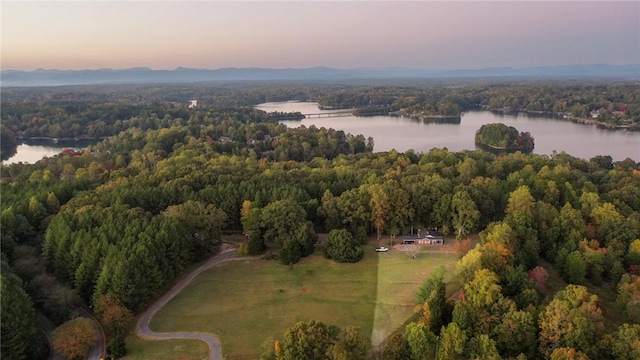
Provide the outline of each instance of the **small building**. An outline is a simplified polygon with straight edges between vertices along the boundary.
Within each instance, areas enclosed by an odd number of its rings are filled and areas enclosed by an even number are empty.
[[[67,155],[78,156],[82,154],[80,151],[76,151],[75,149],[71,148],[66,148],[60,153],[63,155]]]
[[[403,236],[403,244],[431,245],[444,245],[444,239],[443,235],[433,230],[420,229],[415,236]]]
[[[189,108],[193,108],[197,107],[197,101],[199,100],[195,99],[192,99],[188,101],[190,102],[188,106]]]

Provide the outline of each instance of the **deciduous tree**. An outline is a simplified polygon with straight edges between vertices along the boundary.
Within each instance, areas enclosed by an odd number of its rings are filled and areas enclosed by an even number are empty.
[[[550,360],[589,360],[589,357],[582,352],[576,350],[576,349],[569,347],[560,348],[554,349],[550,356]]]
[[[446,295],[445,290],[444,276],[445,270],[444,266],[439,266],[428,279],[426,279],[418,291],[416,297],[416,302],[420,305],[426,305],[429,310],[429,319],[428,324],[432,332],[437,333],[443,324],[443,317],[445,310]]]
[[[84,358],[89,352],[91,347],[97,338],[96,330],[89,318],[77,318],[64,323],[53,331],[53,346],[56,352],[62,355],[66,360],[72,360],[80,357]]]
[[[433,358],[435,349],[436,337],[430,330],[428,326],[421,322],[411,322],[405,327],[404,337],[406,338],[411,350],[411,359],[416,360],[425,360]]]
[[[596,295],[590,295],[585,286],[568,285],[565,289],[557,293],[554,298],[539,316],[539,325],[540,331],[539,340],[540,352],[549,357],[556,348],[571,347],[583,352],[591,357],[596,355],[596,344],[599,336],[604,326],[601,311],[598,305],[598,299]]]
[[[610,349],[611,353],[616,359],[625,360],[632,360],[640,358],[640,324],[628,324],[624,323],[613,334],[610,344]]]
[[[363,251],[360,245],[355,241],[350,233],[345,229],[334,229],[329,232],[327,242],[324,249],[324,253],[326,257],[333,259],[339,262],[346,262],[351,263],[359,261],[363,255]]]
[[[465,283],[472,280],[477,270],[481,269],[482,265],[482,256],[481,247],[478,243],[475,248],[467,252],[456,264],[456,274],[460,276]]]
[[[466,348],[467,336],[465,332],[454,322],[450,322],[447,326],[442,328],[440,335],[440,340],[437,354],[436,355],[436,360],[451,360],[462,359],[462,357]]]
[[[329,326],[314,320],[307,322],[299,322],[285,332],[280,351],[275,353],[278,360],[297,360],[301,359],[320,360],[326,359],[326,354],[329,349],[337,340],[340,330],[334,326]]]
[[[115,335],[120,331],[124,332],[130,325],[133,321],[133,313],[128,309],[124,305],[113,293],[107,293],[99,298],[95,306],[95,315],[109,335]]]
[[[529,358],[534,358],[538,347],[537,341],[536,322],[530,312],[524,311],[516,311],[515,309],[506,313],[498,325],[493,331],[493,337],[496,341],[496,345],[501,355],[513,358],[517,356],[521,353],[526,355]]]
[[[377,184],[369,186],[371,213],[371,219],[376,229],[377,233],[377,240],[380,241],[381,234],[387,224],[387,219],[390,205],[388,196],[381,185]]]
[[[546,283],[549,276],[548,272],[545,268],[540,266],[536,266],[535,268],[529,271],[529,277],[533,280],[537,290],[540,294],[545,295],[546,293]]]
[[[363,336],[358,329],[350,325],[341,331],[335,344],[330,347],[327,353],[327,357],[331,360],[366,360],[368,355],[370,346],[370,341]]]
[[[190,200],[182,204],[170,206],[162,213],[166,216],[177,219],[184,226],[187,233],[191,235],[192,239],[191,251],[194,259],[201,259],[206,258],[217,252],[221,244],[221,231],[228,216],[213,204],[207,204],[197,201]]]
[[[483,334],[478,334],[470,339],[468,347],[469,359],[480,360],[498,360],[501,358],[498,352],[495,341],[487,335]]]
[[[631,322],[640,323],[640,276],[624,274],[621,279],[618,285],[618,293],[616,303],[621,312],[626,315],[627,320]]]
[[[458,240],[461,240],[471,232],[475,230],[480,218],[480,213],[477,208],[476,204],[467,191],[458,191],[453,196],[451,202],[453,225]]]

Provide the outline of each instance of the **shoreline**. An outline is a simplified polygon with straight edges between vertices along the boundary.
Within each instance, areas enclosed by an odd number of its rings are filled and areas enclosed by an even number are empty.
[[[87,141],[104,140],[111,136],[95,137],[81,137],[73,138],[67,137],[63,138],[47,137],[37,136],[39,137],[33,137],[17,136],[16,139],[21,142],[32,141],[41,141],[62,142]]]
[[[535,149],[534,148],[520,147],[502,147],[488,144],[479,142],[475,142],[476,145],[484,146],[491,149],[503,151],[514,151],[531,152]]]
[[[523,113],[529,115],[541,115],[557,117],[560,120],[566,120],[575,123],[594,126],[611,130],[640,131],[640,124],[622,125],[611,124],[591,118],[582,118],[573,116],[569,113],[546,111],[530,111],[522,109],[497,109],[487,108],[486,110],[503,114],[512,114]]]

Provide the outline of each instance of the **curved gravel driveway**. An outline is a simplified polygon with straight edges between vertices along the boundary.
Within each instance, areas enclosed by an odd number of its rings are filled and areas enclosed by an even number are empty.
[[[203,341],[208,344],[210,351],[209,360],[222,360],[222,353],[220,341],[213,333],[187,332],[180,332],[160,333],[150,330],[149,325],[151,318],[166,304],[176,295],[181,291],[196,277],[201,273],[211,267],[226,261],[237,260],[244,260],[253,259],[250,257],[237,257],[235,248],[223,250],[218,254],[196,269],[173,286],[174,287],[147,309],[147,310],[140,318],[136,325],[136,336],[150,340],[175,339],[194,339]]]

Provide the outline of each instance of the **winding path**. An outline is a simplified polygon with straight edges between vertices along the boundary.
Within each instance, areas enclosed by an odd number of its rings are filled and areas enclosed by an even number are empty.
[[[87,318],[91,320],[96,331],[96,341],[95,341],[86,357],[86,360],[103,360],[105,356],[106,348],[106,337],[103,329],[98,321],[85,309],[81,309],[82,316]]]
[[[194,339],[203,341],[208,344],[210,351],[209,360],[222,360],[222,352],[220,342],[216,335],[211,333],[191,332],[176,332],[160,333],[152,331],[149,327],[150,320],[155,314],[175,296],[180,292],[195,278],[204,271],[220,263],[235,260],[243,260],[254,259],[250,257],[237,257],[235,248],[223,249],[219,254],[209,259],[208,261],[180,280],[165,294],[152,305],[147,310],[140,318],[136,325],[136,335],[142,338],[149,340],[184,339]]]

